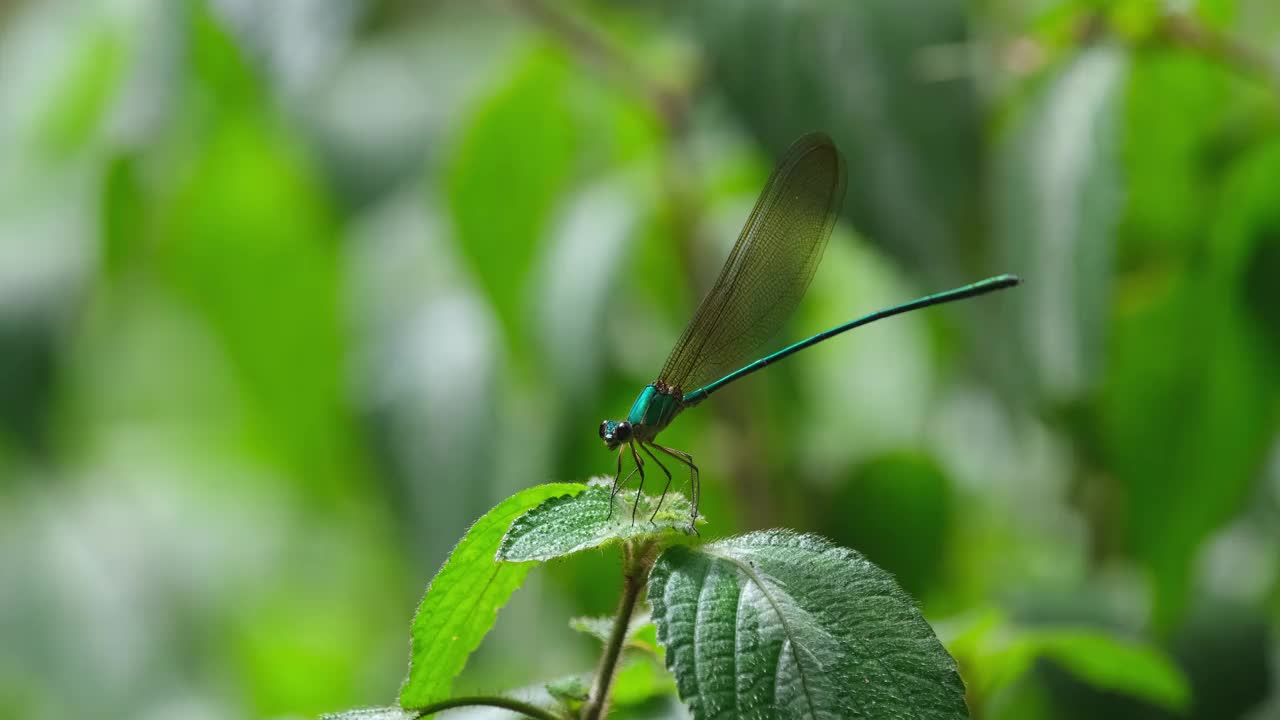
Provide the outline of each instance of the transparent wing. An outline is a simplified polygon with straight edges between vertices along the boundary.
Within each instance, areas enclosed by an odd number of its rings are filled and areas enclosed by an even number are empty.
[[[767,182],[719,276],[680,337],[657,379],[688,393],[741,367],[778,331],[797,307],[820,261],[845,192],[845,171],[843,161],[831,139],[821,132],[803,136],[791,146]]]

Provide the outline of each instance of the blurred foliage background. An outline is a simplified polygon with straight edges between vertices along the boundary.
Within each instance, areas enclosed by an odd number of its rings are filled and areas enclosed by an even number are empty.
[[[482,2],[41,0],[0,5],[0,718],[286,718],[392,701],[407,658],[408,621],[426,583],[470,522],[513,489],[607,473],[614,463],[595,435],[600,419],[620,416],[655,373],[733,240],[775,158],[802,131],[825,129],[846,153],[851,178],[842,221],[789,335],[796,338],[888,304],[1007,270],[1025,278],[1018,290],[861,329],[733,387],[676,423],[664,439],[695,454],[703,468],[705,536],[780,525],[824,533],[890,569],[919,601],[962,665],[975,718],[1278,718],[1280,713],[1280,6],[1270,0],[661,2],[518,0]],[[457,686],[496,691],[591,668],[594,643],[567,630],[568,617],[613,610],[618,562],[604,553],[534,572]]]

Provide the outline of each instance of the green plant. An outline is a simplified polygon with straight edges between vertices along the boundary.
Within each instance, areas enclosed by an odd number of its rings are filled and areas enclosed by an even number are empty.
[[[852,717],[968,718],[964,687],[953,660],[914,604],[889,574],[856,553],[814,536],[779,529],[708,541],[688,532],[689,505],[683,496],[670,496],[650,521],[656,499],[641,495],[635,522],[631,519],[635,492],[612,497],[606,479],[584,484],[549,484],[523,490],[493,508],[468,531],[429,586],[413,623],[411,662],[398,707],[355,711],[329,716],[332,720],[400,720],[465,706],[493,706],[541,719],[600,718],[613,708],[638,703],[670,691],[672,683],[695,717]],[[594,674],[548,682],[543,705],[505,696],[451,696],[452,680],[492,626],[498,610],[522,583],[532,565],[605,545],[620,547],[623,557],[622,592],[615,617],[575,619],[572,627],[601,638],[604,650]],[[663,661],[671,679],[657,669]],[[641,609],[646,594],[650,611]]]

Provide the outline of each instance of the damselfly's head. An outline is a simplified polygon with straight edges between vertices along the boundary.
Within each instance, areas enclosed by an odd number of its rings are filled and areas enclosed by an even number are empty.
[[[618,421],[606,420],[601,423],[599,430],[599,435],[609,449],[614,450],[631,439],[632,435],[632,427],[630,423],[626,421]]]

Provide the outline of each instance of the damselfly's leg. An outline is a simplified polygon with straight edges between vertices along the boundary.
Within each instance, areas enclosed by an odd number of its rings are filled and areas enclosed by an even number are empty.
[[[617,456],[615,478],[611,489],[610,496],[609,511],[606,520],[610,520],[616,496],[620,489],[635,471],[628,475],[626,480],[622,480],[622,458],[625,453],[625,449],[620,449]]]
[[[700,497],[700,472],[692,457],[689,453],[657,444],[653,444],[654,447],[677,459],[690,468],[691,490],[691,517],[693,521],[697,520]]]
[[[672,476],[669,470],[665,467],[643,441],[640,446],[643,451],[656,463],[666,476],[667,480],[658,502],[654,509],[650,519],[651,524],[654,521],[672,481]]]
[[[638,466],[632,469],[621,481],[620,486],[624,487],[637,472],[639,470]],[[615,500],[616,493],[611,493],[610,500],[610,508],[605,521],[609,521],[611,518],[613,507]]]
[[[635,448],[635,442],[633,441],[627,444],[630,448],[632,456],[640,475],[640,481],[637,488],[635,500],[633,504],[632,523],[634,524],[636,514],[638,507],[638,503],[643,487],[645,476],[643,462]]]

